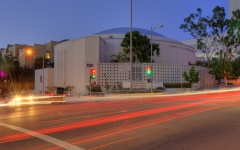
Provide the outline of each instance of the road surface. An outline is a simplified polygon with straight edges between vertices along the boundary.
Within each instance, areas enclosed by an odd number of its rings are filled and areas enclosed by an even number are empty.
[[[5,150],[39,150],[48,149],[52,150],[67,149],[109,150],[227,150],[240,150],[240,90],[234,92],[186,95],[150,97],[121,100],[90,102],[40,105],[27,105],[12,107],[0,107],[0,149]]]

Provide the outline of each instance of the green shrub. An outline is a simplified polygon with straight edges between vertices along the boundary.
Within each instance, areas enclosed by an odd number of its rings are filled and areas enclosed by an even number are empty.
[[[102,89],[101,89],[100,85],[91,85],[91,92],[102,92]],[[90,86],[88,84],[86,87],[89,92],[90,90]]]
[[[169,88],[181,88],[181,83],[164,83],[164,85],[163,83],[164,87]],[[191,84],[189,83],[182,83],[182,88],[191,88]]]

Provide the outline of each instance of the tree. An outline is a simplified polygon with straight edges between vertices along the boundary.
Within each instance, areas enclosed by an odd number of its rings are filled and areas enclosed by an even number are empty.
[[[13,69],[13,63],[11,58],[9,57],[3,57],[5,58],[0,58],[0,90],[1,88],[0,96],[3,97],[1,96],[5,97],[9,91],[8,87],[6,86],[10,84],[8,83],[9,84],[4,83],[10,78],[11,78],[11,76],[10,71],[12,67]]]
[[[0,70],[3,70],[8,71],[11,67],[12,69],[14,62],[13,64],[13,60],[9,57],[7,57],[1,58],[0,56]]]
[[[35,59],[34,66],[35,69],[42,69],[43,67],[43,58],[41,57],[39,57]],[[44,59],[44,68],[49,67],[53,68],[54,67],[54,63],[50,63],[49,60],[50,59]]]
[[[227,80],[229,78],[232,71],[232,65],[231,56],[230,58],[228,54],[226,54],[226,52],[221,51],[217,53],[217,57],[212,58],[210,65],[210,68],[212,68],[209,73],[215,76],[215,77],[218,81],[219,86],[220,84],[220,80],[224,78]]]
[[[112,55],[111,58],[111,62],[129,62],[129,59],[126,54],[125,54],[121,52],[118,52],[120,53],[116,55]]]
[[[232,67],[231,76],[232,78],[237,80],[240,75],[240,57],[237,58],[232,61]]]
[[[136,31],[133,31],[132,34],[132,50],[133,62],[138,61],[142,63],[143,62],[147,63],[151,62],[151,55],[153,56],[155,52],[158,57],[160,54],[160,49],[158,44],[152,44],[152,55],[151,52],[151,43],[149,39],[146,35],[141,35],[140,32]],[[130,52],[130,32],[126,33],[124,38],[121,44],[121,45],[123,48],[125,54],[129,54]],[[154,60],[153,61],[154,63]]]
[[[222,50],[226,52],[228,49],[229,45],[226,47],[228,41],[225,37],[224,33],[228,32],[229,26],[229,21],[226,17],[225,11],[224,7],[222,7],[216,6],[213,10],[213,14],[211,18],[209,16],[203,17],[202,15],[202,11],[199,7],[197,10],[197,13],[191,13],[188,18],[184,18],[184,24],[180,24],[180,29],[183,29],[183,31],[188,32],[197,40],[197,51],[198,51],[202,52],[205,56],[208,62],[208,67],[210,63],[210,61],[213,56],[218,50]],[[221,45],[221,47],[219,47],[219,42]]]
[[[233,13],[232,17],[229,22],[229,28],[228,33],[229,37],[227,39],[228,41],[227,42],[229,43],[229,47],[233,50],[234,53],[238,53],[239,55],[240,37],[240,11],[238,8],[238,10],[231,12]]]
[[[208,62],[207,61],[203,61],[199,60],[200,61],[196,61],[196,66],[208,67]]]
[[[15,60],[9,57],[5,57],[5,58],[0,59],[0,70],[2,70],[7,73],[7,77],[5,77],[2,81],[1,79],[2,84],[1,87],[5,89],[5,93],[7,93],[11,91],[17,92],[24,91],[32,90],[34,86],[33,87],[34,75],[34,69],[26,67],[20,67],[20,65],[18,61],[13,61]]]
[[[183,73],[184,80],[191,84],[191,88],[193,83],[198,83],[200,79],[199,78],[199,71],[196,71],[194,66],[192,66],[189,72],[190,73],[184,72]]]

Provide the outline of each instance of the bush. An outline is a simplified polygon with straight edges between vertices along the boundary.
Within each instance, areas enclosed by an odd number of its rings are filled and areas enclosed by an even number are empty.
[[[164,87],[157,87],[153,90],[158,91],[165,91],[167,89]]]
[[[91,85],[91,92],[102,92],[102,89],[101,89],[100,85]],[[86,87],[89,92],[90,90],[90,86],[88,84]]]
[[[181,88],[181,83],[164,83],[164,85],[163,83],[164,87],[169,88]],[[191,84],[189,83],[182,83],[182,88],[191,88]]]

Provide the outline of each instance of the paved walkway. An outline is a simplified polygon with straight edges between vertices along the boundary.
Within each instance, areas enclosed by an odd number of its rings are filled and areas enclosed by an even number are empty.
[[[104,96],[79,96],[67,97],[63,97],[63,101],[67,102],[68,103],[88,102],[103,101],[121,100],[126,100],[139,98],[154,97],[162,97],[169,96],[186,95],[199,93],[214,93],[219,92],[217,93],[232,91],[239,91],[240,89],[238,88],[232,88],[232,89],[214,90],[198,91],[194,91],[182,93],[169,94],[157,93],[143,93],[125,94],[108,94]],[[4,99],[1,99],[0,97],[0,104],[4,104]]]
[[[113,94],[102,96],[88,96],[72,97],[64,97],[64,100],[69,103],[80,102],[84,102],[101,101],[106,101],[119,100],[123,100],[139,98],[148,97],[157,97],[165,94],[160,93],[158,94],[154,93],[142,94],[137,93],[135,94]]]
[[[104,101],[121,100],[126,100],[138,98],[155,97],[175,96],[182,95],[190,95],[199,94],[204,93],[202,94],[209,93],[225,93],[229,91],[240,91],[240,88],[230,88],[228,89],[224,89],[210,90],[194,91],[190,91],[179,93],[166,94],[160,93],[146,93],[122,94],[111,94],[103,96],[89,96],[71,97],[65,97],[64,100],[68,103],[84,102],[99,101]]]

